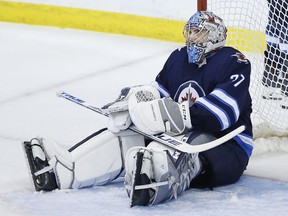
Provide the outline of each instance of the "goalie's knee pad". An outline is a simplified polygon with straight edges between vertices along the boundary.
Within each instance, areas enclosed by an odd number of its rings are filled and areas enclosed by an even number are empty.
[[[125,169],[124,166],[124,159],[129,148],[136,146],[144,146],[144,137],[135,133],[118,136],[106,130],[93,137],[73,147],[68,151],[55,142],[48,142],[48,140],[44,140],[44,145],[47,150],[47,154],[50,159],[49,163],[53,168],[57,181],[58,186],[60,189],[89,187],[97,185],[103,185],[110,182],[120,176],[124,176]]]
[[[125,185],[130,198],[131,206],[138,205],[154,205],[163,202],[179,195],[185,190],[189,188],[190,182],[199,172],[201,168],[201,164],[197,154],[180,153],[173,149],[156,142],[151,142],[146,148],[140,147],[131,148],[127,153],[126,162],[126,166]],[[140,156],[140,162],[138,161]]]

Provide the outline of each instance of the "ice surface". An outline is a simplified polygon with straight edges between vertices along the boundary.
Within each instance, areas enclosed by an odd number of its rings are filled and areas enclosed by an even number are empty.
[[[276,215],[281,216],[287,215],[288,205],[288,183],[273,180],[244,176],[234,185],[207,190],[191,190],[186,192],[178,200],[151,207],[139,207],[129,208],[127,195],[121,179],[112,184],[91,189],[55,191],[48,193],[34,193],[28,174],[21,146],[21,141],[29,139],[38,135],[51,137],[67,146],[71,146],[90,134],[105,126],[107,119],[95,113],[56,97],[56,93],[62,90],[84,99],[95,105],[100,106],[115,99],[122,87],[151,82],[162,67],[170,52],[182,44],[173,43],[129,37],[81,31],[14,24],[0,23],[0,137],[1,156],[0,161],[0,215],[11,216],[36,216],[110,215],[128,216],[133,215],[189,215],[210,216]],[[255,163],[253,168],[258,171],[263,163]],[[272,163],[271,158],[265,157],[266,163]],[[287,160],[283,160],[282,166],[287,166]],[[262,174],[266,172],[269,178],[269,170],[265,169]],[[277,166],[272,169],[282,169]]]

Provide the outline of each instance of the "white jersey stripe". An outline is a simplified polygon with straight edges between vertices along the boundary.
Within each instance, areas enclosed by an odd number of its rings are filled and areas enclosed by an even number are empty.
[[[228,105],[232,110],[234,114],[235,119],[235,123],[238,119],[240,114],[239,107],[237,102],[234,98],[229,95],[224,91],[220,89],[215,89],[210,95],[214,96],[216,98],[222,103]]]
[[[254,145],[254,143],[252,137],[249,137],[242,134],[238,134],[237,137],[239,137],[244,143],[253,147]]]
[[[221,130],[223,130],[227,128],[231,125],[229,118],[225,112],[226,111],[224,111],[216,105],[209,101],[205,98],[200,98],[195,102],[198,103],[205,107],[214,114],[219,121],[221,125]]]
[[[154,81],[150,84],[157,89],[160,93],[161,96],[164,97],[169,97],[170,95],[166,89],[156,81]]]

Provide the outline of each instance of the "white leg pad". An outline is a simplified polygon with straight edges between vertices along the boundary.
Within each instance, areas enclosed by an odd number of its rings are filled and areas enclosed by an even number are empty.
[[[155,192],[153,193],[149,192],[150,196],[149,205],[154,205],[165,201],[182,194],[183,191],[189,188],[190,182],[199,172],[201,169],[201,164],[197,153],[193,154],[183,153],[178,152],[174,149],[163,145],[157,142],[153,141],[146,147],[135,147],[128,150],[126,161],[126,166],[125,185],[129,195],[132,187],[139,185],[134,185],[132,177],[135,172],[136,168],[135,160],[137,152],[141,151],[145,153],[144,155],[140,174],[145,173],[152,183],[144,186]],[[145,155],[151,155],[151,157],[145,156]]]
[[[123,174],[124,176],[124,160],[126,153],[131,147],[140,146],[144,146],[144,140],[143,136],[136,134],[124,136],[118,136],[108,131],[105,131],[90,139],[70,152],[65,149],[55,142],[43,140],[43,143],[48,155],[49,160],[49,164],[53,167],[58,183],[60,189],[89,187],[97,185],[103,185],[108,183]]]

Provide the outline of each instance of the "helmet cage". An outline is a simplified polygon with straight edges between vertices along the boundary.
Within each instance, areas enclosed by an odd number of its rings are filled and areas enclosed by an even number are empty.
[[[183,35],[186,41],[187,50],[188,54],[189,62],[194,63],[201,63],[208,54],[212,51],[220,48],[224,46],[226,41],[227,34],[227,30],[222,19],[211,12],[204,11],[200,11],[193,15],[189,20],[184,27],[183,31]]]

